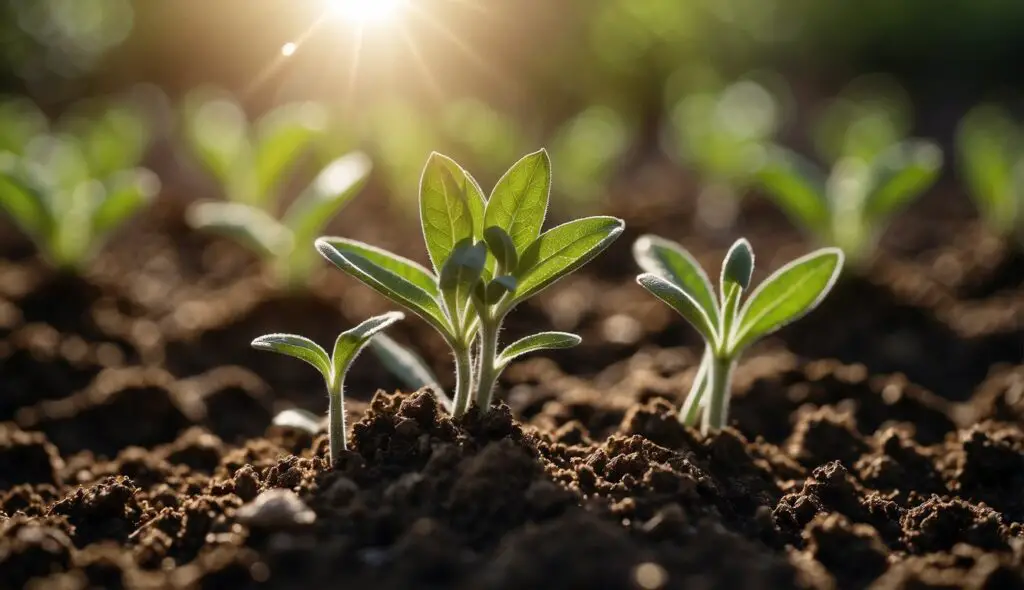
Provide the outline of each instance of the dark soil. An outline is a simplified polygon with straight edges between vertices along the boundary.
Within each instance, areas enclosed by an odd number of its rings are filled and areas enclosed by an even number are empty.
[[[668,184],[637,178],[643,198],[612,203],[612,212],[628,219],[628,234],[592,266],[513,313],[506,338],[553,326],[582,333],[583,346],[517,363],[503,376],[500,405],[453,422],[428,392],[395,393],[399,384],[367,356],[356,362],[348,381],[349,450],[328,466],[326,436],[270,424],[276,412],[292,406],[323,413],[327,405],[320,377],[303,363],[249,350],[248,341],[265,332],[295,331],[325,344],[357,321],[390,308],[382,299],[334,272],[324,272],[305,293],[282,292],[269,283],[250,256],[230,243],[185,231],[177,202],[168,199],[117,240],[85,277],[52,274],[20,242],[5,235],[0,270],[0,588],[65,589],[429,588],[1024,589],[1024,255],[968,220],[957,204],[915,210],[900,220],[871,272],[846,277],[819,310],[748,352],[736,375],[731,427],[707,437],[681,426],[674,416],[694,374],[701,344],[681,319],[634,285],[629,242],[647,231],[680,240],[712,270],[733,237],[698,233]],[[756,246],[761,276],[807,247],[765,203],[751,200],[736,229]],[[419,231],[411,224],[367,225],[375,205],[358,205],[337,230],[421,258]],[[442,376],[450,372],[448,352],[422,322],[406,320],[392,334],[418,348]]]

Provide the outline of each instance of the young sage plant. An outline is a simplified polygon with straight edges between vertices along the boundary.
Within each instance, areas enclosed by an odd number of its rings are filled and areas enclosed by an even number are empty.
[[[971,110],[960,123],[957,134],[957,143],[961,172],[970,194],[986,223],[997,233],[1004,236],[1016,235],[1024,243],[1024,134],[1019,124],[1003,110],[993,105],[982,105]]]
[[[371,169],[369,158],[361,152],[352,152],[327,165],[297,199],[287,208],[279,219],[266,210],[242,202],[210,201],[198,202],[188,209],[187,218],[191,227],[232,237],[261,256],[267,263],[279,284],[295,289],[305,287],[318,259],[315,251],[308,246],[347,202],[356,195],[365,182]]]
[[[577,335],[561,332],[544,332],[528,336],[499,350],[499,335],[504,318],[519,304],[590,261],[613,242],[623,230],[622,220],[601,216],[578,219],[541,232],[548,206],[552,170],[547,152],[541,149],[520,159],[502,176],[487,199],[475,179],[454,161],[435,152],[426,163],[420,182],[420,212],[422,229],[433,270],[378,248],[346,238],[322,237],[315,244],[322,255],[345,272],[425,320],[440,333],[454,354],[456,380],[452,415],[460,417],[469,409],[471,397],[484,412],[490,407],[494,386],[500,374],[514,358],[533,351],[571,347],[581,342]]]
[[[347,449],[344,401],[344,382],[346,374],[353,361],[370,341],[372,337],[403,318],[404,314],[400,312],[391,312],[369,319],[353,328],[342,333],[337,339],[331,354],[310,339],[293,334],[271,334],[259,337],[252,342],[252,348],[278,353],[302,360],[316,368],[324,378],[329,397],[328,426],[330,461],[331,465],[341,452]]]
[[[943,161],[942,152],[933,141],[911,139],[890,146],[868,161],[855,156],[840,159],[828,174],[798,154],[780,146],[770,146],[764,149],[756,177],[760,184],[786,214],[820,244],[840,247],[854,264],[862,267],[870,261],[884,228],[893,215],[932,185],[937,177]]]
[[[705,351],[691,390],[680,412],[680,422],[693,427],[702,413],[701,429],[704,433],[725,427],[727,423],[732,372],[743,350],[758,340],[802,317],[816,307],[830,291],[841,271],[845,255],[839,248],[823,248],[790,262],[767,278],[743,300],[749,287],[754,266],[754,255],[746,239],[736,241],[726,254],[719,279],[719,292],[717,296],[707,274],[691,254],[678,244],[656,236],[646,235],[634,243],[634,256],[644,273],[636,277],[639,284],[676,311],[701,334],[705,341]]]

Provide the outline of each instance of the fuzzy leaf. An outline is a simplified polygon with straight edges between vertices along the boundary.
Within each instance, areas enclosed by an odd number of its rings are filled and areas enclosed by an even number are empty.
[[[461,241],[474,238],[473,213],[469,205],[470,197],[465,191],[466,187],[465,178],[461,186],[446,158],[434,152],[428,160],[421,177],[420,186],[420,210],[421,224],[429,255],[435,269],[439,274],[452,252]]]
[[[331,358],[332,374],[332,383],[335,388],[339,388],[343,382],[344,376],[352,362],[370,341],[372,337],[405,317],[403,313],[395,311],[376,316],[368,319],[353,328],[342,333],[336,340]]]
[[[272,199],[273,192],[279,187],[286,177],[289,167],[293,165],[309,144],[326,128],[327,116],[322,107],[313,103],[295,103],[281,106],[263,116],[256,125],[254,147],[254,170],[256,177],[256,191],[264,203]]]
[[[304,245],[313,241],[315,237],[343,206],[351,200],[363,186],[372,168],[369,158],[361,152],[352,152],[335,160],[323,168],[312,183],[290,207],[283,218],[283,223],[290,228],[297,243]]]
[[[756,179],[785,213],[796,223],[815,233],[822,232],[829,222],[829,211],[826,199],[826,177],[819,168],[796,153],[779,146],[771,146],[767,151],[763,162],[755,174]]]
[[[485,229],[483,233],[484,240],[502,272],[507,274],[515,272],[518,264],[518,255],[515,247],[509,235],[501,227],[493,226]]]
[[[319,238],[316,242],[317,250],[328,260],[339,268],[392,301],[406,308],[428,322],[449,341],[457,336],[451,323],[433,294],[415,282],[391,269],[398,269],[422,280],[426,271],[409,265],[406,260],[382,250],[369,250],[374,252],[374,259],[366,258],[358,253],[359,249],[366,251],[372,247],[356,243],[360,247],[356,249],[347,249],[340,247],[345,245],[345,241],[335,238]],[[388,266],[383,266],[376,261],[382,258],[388,260]],[[433,289],[436,294],[437,290],[436,284]]]
[[[823,248],[792,261],[771,275],[754,290],[741,311],[729,345],[731,351],[738,352],[755,341],[802,317],[815,308],[830,291],[841,271],[844,259],[843,252],[837,248]]]
[[[714,324],[718,323],[719,305],[709,278],[705,271],[691,254],[679,244],[653,235],[643,235],[634,243],[633,250],[634,257],[642,270],[666,278],[687,292],[705,311]]]
[[[720,289],[724,301],[732,285],[738,286],[740,290],[747,290],[754,268],[754,255],[748,241],[740,237],[730,248],[725,257],[720,278]]]
[[[515,295],[516,303],[529,298],[563,277],[580,268],[609,246],[623,232],[624,224],[622,220],[612,217],[601,216],[578,219],[555,227],[540,235],[521,255],[516,275],[517,285]]]
[[[486,248],[482,242],[472,244],[472,238],[468,238],[455,247],[443,267],[440,274],[439,283],[450,317],[457,326],[461,326],[464,320],[466,312],[470,305],[470,301],[474,287],[478,284],[485,265],[487,254]]]
[[[543,149],[523,157],[511,167],[499,180],[492,192],[486,207],[484,223],[485,227],[497,226],[506,231],[511,239],[518,253],[523,254],[529,245],[538,237],[546,215],[549,199],[551,179],[551,164],[547,152]]]
[[[865,202],[865,215],[868,220],[876,221],[891,215],[934,183],[942,165],[943,158],[941,149],[933,142],[925,140],[908,140],[889,148],[878,155],[872,165],[873,190]]]
[[[429,294],[433,298],[438,300],[441,296],[436,277],[427,269],[416,262],[368,244],[346,238],[330,237],[322,237],[317,240],[325,242],[343,253],[357,255],[368,260],[376,265],[389,271],[408,281]]]
[[[139,169],[124,171],[114,176],[108,184],[106,196],[94,211],[92,217],[93,232],[97,235],[103,235],[117,228],[138,210],[152,200],[160,190],[160,182],[158,177],[149,170]]]
[[[551,331],[534,334],[523,338],[512,343],[501,352],[497,360],[497,367],[504,367],[514,359],[531,352],[543,350],[551,350],[571,348],[581,344],[582,338],[572,333]]]
[[[278,221],[262,210],[242,203],[212,201],[196,203],[188,209],[186,217],[190,226],[199,230],[213,232],[233,238],[265,258],[275,258],[288,252],[294,246],[290,231]]]
[[[709,386],[710,372],[710,366],[713,361],[711,347],[706,347],[693,382],[679,414],[680,421],[687,426],[696,427],[699,422],[700,411],[704,404],[704,400]]]
[[[715,346],[718,341],[717,329],[701,306],[690,294],[666,279],[652,273],[646,273],[637,276],[637,282],[656,297],[676,311],[696,329],[710,346]]]
[[[276,333],[259,337],[252,341],[251,346],[256,349],[274,352],[299,359],[315,367],[322,375],[328,385],[331,381],[332,369],[331,361],[324,349],[310,339],[301,336],[290,334]]]

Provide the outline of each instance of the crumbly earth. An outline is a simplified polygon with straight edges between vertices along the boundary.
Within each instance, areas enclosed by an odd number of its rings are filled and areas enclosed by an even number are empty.
[[[957,240],[939,242],[909,229],[865,279],[846,278],[817,312],[749,352],[735,377],[731,427],[706,437],[679,424],[675,415],[693,376],[700,345],[679,319],[630,283],[628,244],[513,315],[508,337],[550,324],[584,334],[584,347],[516,363],[501,380],[501,403],[453,422],[428,391],[405,392],[368,357],[358,361],[349,380],[349,449],[328,466],[326,436],[270,424],[275,412],[290,406],[322,412],[326,402],[316,373],[297,362],[251,351],[244,344],[264,331],[297,331],[326,343],[348,324],[388,307],[364,290],[328,274],[307,294],[280,293],[251,271],[252,262],[228,244],[187,235],[160,221],[161,234],[113,250],[86,279],[51,274],[32,259],[12,254],[0,267],[0,587],[48,590],[269,588],[607,588],[1024,589],[1024,260],[1018,250],[973,226],[952,224]],[[747,231],[769,269],[800,246],[766,221]],[[727,245],[710,237],[687,239],[659,227],[663,217],[633,210],[634,225],[683,240],[709,267]],[[394,334],[417,345],[438,369],[446,368],[446,355],[424,326],[410,320]],[[396,231],[374,242],[409,249]]]

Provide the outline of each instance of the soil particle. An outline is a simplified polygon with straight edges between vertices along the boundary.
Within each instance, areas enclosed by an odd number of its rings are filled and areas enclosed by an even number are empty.
[[[19,484],[51,484],[58,487],[62,485],[60,471],[63,467],[63,461],[56,449],[42,433],[36,432],[27,433],[16,428],[13,424],[4,423],[0,425],[0,489],[8,489]]]

